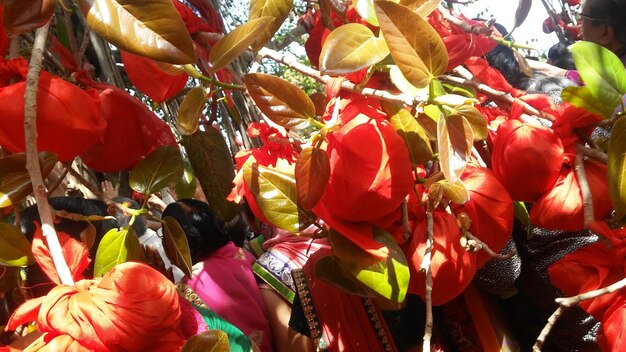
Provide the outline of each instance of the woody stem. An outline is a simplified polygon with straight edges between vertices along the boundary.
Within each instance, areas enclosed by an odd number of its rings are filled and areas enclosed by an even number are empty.
[[[37,127],[36,123],[37,109],[37,96],[39,79],[43,58],[44,50],[49,30],[50,22],[45,25],[37,29],[26,80],[25,97],[24,129],[25,133],[26,167],[31,180],[41,222],[43,235],[45,238],[51,254],[54,265],[62,284],[69,285],[73,285],[74,283],[70,270],[63,256],[62,249],[53,225],[53,220],[51,208],[48,202],[47,193],[40,168],[37,147]]]
[[[427,236],[426,251],[422,262],[420,266],[420,270],[425,270],[425,292],[426,314],[425,331],[424,329],[423,346],[422,351],[430,351],[433,324],[432,303],[432,279],[431,264],[433,241],[434,221],[432,212],[426,212],[427,220]]]

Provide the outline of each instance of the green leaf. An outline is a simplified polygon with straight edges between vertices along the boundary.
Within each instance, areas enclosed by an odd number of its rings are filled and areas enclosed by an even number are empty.
[[[209,54],[209,60],[212,66],[211,71],[212,73],[222,68],[227,65],[235,59],[253,43],[257,38],[259,34],[264,32],[273,22],[275,17],[265,16],[251,20],[235,29],[220,39],[211,50]]]
[[[328,36],[322,48],[320,56],[320,70],[323,74],[336,75],[341,75],[357,71],[371,66],[379,62],[389,54],[389,49],[384,39],[378,37],[367,27],[358,23],[350,23],[341,26],[333,30]]]
[[[398,66],[392,65],[390,68],[389,73],[392,83],[403,93],[412,97],[417,100],[424,100],[424,101],[428,99],[428,88],[418,88],[412,85],[404,76]]]
[[[55,0],[3,0],[2,4],[4,8],[3,15],[3,23],[6,29],[13,34],[17,35],[25,33],[42,26],[49,21],[54,13],[56,3]]]
[[[178,199],[185,198],[193,198],[196,192],[197,180],[193,172],[193,169],[188,159],[183,160],[184,166],[183,176],[179,182],[175,185],[175,189],[176,193]]]
[[[177,118],[177,123],[179,131],[184,135],[192,135],[198,128],[201,115],[204,110],[207,98],[203,87],[194,87],[186,95],[180,106]]]
[[[224,331],[218,330],[210,330],[191,337],[187,340],[180,351],[181,352],[229,352],[230,348],[227,335]]]
[[[433,155],[432,147],[426,131],[409,112],[409,111],[402,107],[392,106],[390,104],[384,103],[383,108],[390,117],[389,120],[392,125],[403,139],[408,148],[411,160],[414,165],[420,165],[432,159]]]
[[[274,18],[262,33],[258,32],[256,38],[251,45],[251,46],[254,51],[258,51],[271,39],[281,26],[288,16],[293,4],[293,0],[251,0],[248,21],[267,16]]]
[[[532,238],[532,232],[533,226],[530,220],[529,213],[524,202],[518,201],[513,201],[514,209],[514,215],[527,229],[527,238]]]
[[[115,228],[108,231],[103,237],[98,247],[95,260],[94,271],[94,276],[99,277],[105,274],[116,265],[130,261],[144,261],[143,250],[135,232],[132,227],[128,227],[119,229]]]
[[[196,62],[194,47],[190,36],[180,16],[171,0],[155,0],[147,1],[125,0],[79,0],[78,2],[81,10],[85,16],[90,27],[99,35],[119,48],[141,56],[147,57],[155,60],[175,64],[191,64]]]
[[[332,230],[329,236],[334,253],[338,259],[340,266],[342,267],[359,281],[379,295],[395,302],[403,302],[406,294],[409,282],[409,270],[407,262],[403,252],[393,237],[385,231],[379,228],[373,227],[374,240],[389,249],[389,254],[386,259],[380,260],[371,255],[343,236]]]
[[[297,193],[294,175],[292,175],[254,163],[246,163],[243,167],[243,173],[245,181],[249,188],[256,202],[263,214],[271,224],[284,230],[294,233],[300,232],[310,226],[314,218],[311,214],[298,206],[297,201]]]
[[[395,62],[409,82],[416,87],[421,88],[426,87],[432,79],[444,72],[448,64],[448,54],[441,38],[437,33],[423,18],[406,7],[390,1],[380,1],[376,0],[375,7],[381,30]]]
[[[232,181],[235,175],[234,167],[231,155],[225,140],[220,131],[212,127],[207,128],[205,132],[198,131],[190,136],[183,136],[183,144],[187,152],[194,173],[203,190],[209,204],[217,217],[224,221],[231,221],[239,212],[239,205],[226,199],[232,188]]]
[[[307,119],[315,116],[315,105],[305,92],[301,89],[283,79],[270,75],[258,73],[253,73],[245,75],[245,80],[246,86],[250,95],[260,110],[272,121],[288,129],[292,128],[303,122]]]
[[[333,256],[327,256],[319,259],[315,264],[315,275],[319,278],[351,294],[363,297],[374,297],[376,296],[373,291],[360,282],[348,272],[342,268],[337,257]]]
[[[177,183],[181,178],[183,174],[183,163],[178,148],[173,146],[162,146],[152,152],[144,159],[137,164],[129,173],[129,180],[131,188],[138,192],[146,195],[158,192],[169,186]]]
[[[470,158],[474,138],[471,125],[463,116],[453,115],[448,117],[440,116],[437,128],[437,135],[440,165],[446,179],[452,184],[457,182],[465,169],[469,156]]]
[[[376,13],[374,9],[374,0],[352,0],[353,6],[361,18],[365,19],[368,23],[374,26],[379,26],[378,20],[376,16]]]
[[[606,109],[614,109],[620,104],[622,95],[626,94],[626,72],[623,64],[617,56],[609,50],[599,45],[586,41],[578,41],[570,47],[575,63],[577,69],[590,94],[602,105],[606,105]]]
[[[296,190],[299,204],[306,210],[312,209],[318,202],[321,198],[329,181],[330,175],[330,164],[328,156],[326,152],[318,148],[309,147],[305,149],[300,153],[296,162],[295,169]]]
[[[570,103],[577,107],[583,108],[590,112],[606,118],[610,118],[615,110],[615,107],[606,105],[594,97],[587,86],[583,86],[579,87],[575,86],[571,86],[565,88],[561,93],[562,100]]]
[[[34,263],[34,259],[31,252],[31,245],[28,240],[17,227],[7,223],[0,222],[0,265],[12,267],[20,267],[29,265]]]
[[[608,157],[607,161],[609,190],[611,200],[617,214],[618,220],[626,215],[626,118],[622,117],[617,120],[612,130],[608,145]]]
[[[26,153],[17,153],[0,159],[0,208],[2,208],[17,204],[32,192],[32,186],[30,177],[26,169]],[[57,161],[56,154],[49,152],[41,152],[39,155],[39,160],[42,176],[44,180],[53,168]]]
[[[191,271],[192,263],[189,246],[185,233],[176,219],[170,216],[166,216],[163,220],[163,243],[165,251],[172,264],[173,264],[180,268],[187,277],[191,278]]]

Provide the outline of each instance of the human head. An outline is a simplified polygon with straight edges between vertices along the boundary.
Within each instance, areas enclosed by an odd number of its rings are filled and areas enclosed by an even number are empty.
[[[491,51],[485,55],[486,60],[488,61],[489,65],[501,72],[505,79],[515,88],[526,90],[530,82],[529,77],[522,71],[520,65],[515,56],[512,49],[505,45],[499,44]]]
[[[551,47],[548,52],[548,63],[554,66],[559,67],[566,70],[576,70],[572,54],[565,43],[559,42]]]
[[[626,47],[626,21],[623,20],[626,18],[626,2],[623,0],[585,0],[581,10],[581,15],[583,39],[601,45],[617,54],[621,53]]]
[[[173,217],[178,222],[185,233],[190,249],[191,260],[194,264],[203,260],[213,251],[227,244],[230,240],[228,235],[225,230],[222,222],[214,216],[208,204],[194,199],[181,199],[173,203],[170,203],[163,212],[162,218],[169,216]]]

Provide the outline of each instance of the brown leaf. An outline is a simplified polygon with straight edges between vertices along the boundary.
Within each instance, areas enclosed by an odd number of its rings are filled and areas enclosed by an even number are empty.
[[[526,19],[528,15],[532,5],[532,0],[519,0],[518,6],[515,13],[515,19],[513,27],[513,29],[519,27]]]
[[[14,35],[25,33],[42,26],[50,20],[53,14],[56,5],[55,0],[4,0],[2,4],[4,8],[3,19],[5,28]]]
[[[455,113],[464,117],[465,117],[470,124],[472,128],[474,139],[476,141],[483,140],[487,138],[488,134],[488,129],[486,120],[482,113],[472,105],[464,105],[455,108]]]
[[[325,151],[318,148],[309,147],[301,152],[296,162],[295,169],[296,188],[298,201],[304,210],[311,210],[318,202],[321,198],[329,181],[330,173],[330,163],[327,155]]]
[[[191,337],[187,340],[180,351],[181,352],[230,352],[228,337],[224,331],[218,330],[210,330]]]
[[[317,116],[321,116],[324,114],[328,102],[326,96],[321,93],[317,92],[312,94],[308,97],[313,101],[315,108],[315,115]]]
[[[196,62],[194,47],[190,36],[180,16],[171,0],[155,0],[147,1],[125,0],[79,0],[79,6],[85,16],[90,27],[102,37],[123,50],[159,61],[174,64],[191,64]]]
[[[265,16],[251,20],[246,23],[241,25],[220,39],[212,49],[209,54],[209,60],[211,64],[211,73],[216,71],[227,65],[235,59],[251,45],[257,38],[259,33],[263,33],[273,22],[274,18],[270,16]]]
[[[201,116],[206,104],[207,98],[205,95],[204,88],[200,87],[194,87],[186,95],[180,106],[177,118],[177,126],[182,135],[191,135],[198,129]]]
[[[187,277],[191,277],[191,270],[192,264],[188,242],[184,231],[176,220],[176,219],[170,216],[166,216],[163,220],[163,246],[167,255],[171,262],[173,264],[180,268]]]
[[[96,236],[96,229],[94,225],[88,222],[88,226],[80,233],[80,238],[83,243],[88,247],[86,248],[91,248],[95,242]]]
[[[251,46],[254,51],[258,51],[271,39],[281,26],[288,16],[293,4],[293,0],[250,0],[250,10],[248,20],[249,21],[266,16],[272,17],[273,19],[263,32],[257,32],[256,37]]]
[[[258,73],[246,74],[245,80],[246,86],[251,97],[262,112],[272,121],[288,129],[290,129],[301,123],[309,117],[314,117],[316,112],[315,106],[311,100],[303,90],[283,79],[270,75]]]
[[[439,156],[441,169],[448,181],[452,184],[457,182],[465,169],[469,155],[470,157],[473,143],[473,136],[472,127],[466,119],[459,115],[453,115],[448,117],[440,116],[438,124],[437,132],[439,151]]]
[[[467,189],[460,179],[454,184],[450,184],[447,180],[442,180],[438,182],[441,186],[444,195],[447,199],[456,204],[462,204],[466,203],[469,199],[469,193]]]
[[[17,153],[0,159],[0,208],[7,207],[18,203],[32,192],[32,186],[29,174],[26,170],[26,157],[25,153]],[[45,178],[50,173],[57,161],[56,154],[48,152],[42,152],[38,154],[41,167],[42,176]]]
[[[395,62],[410,83],[419,88],[426,87],[432,79],[444,72],[448,64],[448,55],[442,39],[437,33],[423,18],[406,7],[390,1],[377,1],[374,4],[380,27]]]

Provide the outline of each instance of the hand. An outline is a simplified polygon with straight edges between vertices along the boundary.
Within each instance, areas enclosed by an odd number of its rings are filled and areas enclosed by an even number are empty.
[[[150,210],[157,211],[161,214],[165,209],[167,205],[157,196],[155,194],[151,194],[148,200],[148,205],[150,209]]]
[[[106,181],[101,182],[101,186],[104,200],[108,202],[114,200],[112,199],[118,196],[118,191],[113,185],[110,181],[106,180]]]

